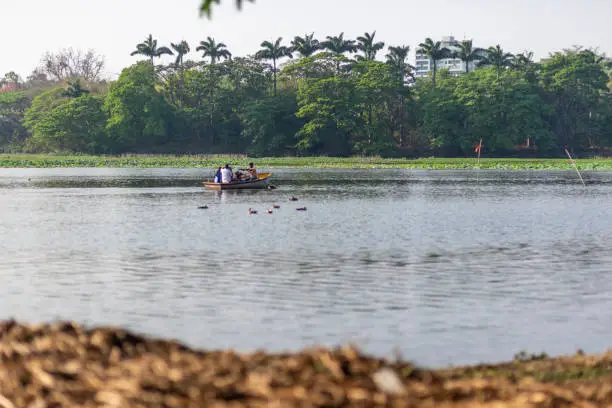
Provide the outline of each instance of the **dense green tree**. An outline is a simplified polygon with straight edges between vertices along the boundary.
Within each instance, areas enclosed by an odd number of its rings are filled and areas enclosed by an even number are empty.
[[[462,141],[466,137],[465,132],[465,124],[468,119],[467,109],[458,99],[453,92],[454,78],[449,78],[439,87],[432,87],[421,83],[417,85],[417,93],[419,98],[420,116],[421,125],[420,130],[427,139],[429,146],[444,155],[460,155],[465,152],[461,149]]]
[[[335,55],[328,52],[322,52],[308,57],[304,57],[290,62],[284,66],[280,73],[280,80],[284,83],[288,84],[289,88],[297,89],[300,81],[309,78],[326,78],[336,74],[336,65],[339,59],[343,59],[344,57]]]
[[[153,72],[154,68],[151,64],[140,62],[123,70],[117,81],[112,84],[105,102],[104,109],[109,118],[106,126],[115,151],[138,151],[148,147],[162,144],[168,141],[169,120],[173,112],[161,94],[157,92]]]
[[[440,40],[435,42],[430,38],[426,38],[425,42],[419,44],[419,47],[416,54],[420,54],[428,56],[432,63],[432,80],[434,89],[436,85],[437,65],[438,61],[452,56],[452,52],[448,48],[442,47]]]
[[[393,71],[389,65],[378,61],[364,61],[359,63],[353,68],[355,88],[357,96],[356,102],[361,106],[363,127],[359,127],[364,133],[361,141],[353,140],[353,150],[362,153],[374,153],[393,139],[389,123],[388,107],[397,89],[397,82]],[[354,132],[354,138],[360,136],[358,132]]]
[[[102,153],[106,152],[108,143],[105,127],[107,118],[102,109],[104,101],[102,97],[83,94],[77,97],[72,97],[54,108],[35,122],[32,128],[32,136],[29,140],[29,148],[36,151],[42,151]]]
[[[493,67],[486,69],[480,69],[470,74],[454,80],[453,91],[458,101],[464,106],[467,113],[467,119],[463,124],[463,137],[459,142],[459,146],[464,152],[468,152],[480,139],[484,140],[488,151],[503,154],[513,151],[516,146],[527,144],[525,140],[530,139],[530,145],[535,142],[538,147],[545,150],[552,147],[550,127],[546,120],[552,109],[542,98],[536,86],[528,81],[520,72],[509,70],[502,72],[502,81],[499,80],[499,72]]]
[[[291,43],[292,49],[295,52],[299,53],[303,57],[308,57],[312,55],[321,48],[320,42],[314,38],[314,33],[309,34],[305,34],[303,37],[299,36],[295,36]]]
[[[557,141],[560,146],[585,149],[592,145],[593,126],[597,125],[597,133],[602,130],[601,118],[598,114],[600,110],[605,110],[605,102],[609,103],[607,83],[608,77],[605,71],[604,60],[592,50],[584,50],[580,49],[554,53],[541,65],[540,74],[542,85],[547,95],[550,104],[554,106],[554,113],[550,118],[553,130],[557,137]],[[592,119],[595,112],[595,120]]]
[[[375,41],[376,30],[370,34],[366,32],[363,36],[357,37],[357,43],[356,48],[364,53],[360,56],[358,56],[358,60],[371,61],[375,60],[377,53],[385,47],[385,43],[381,41]]]
[[[35,125],[39,121],[56,107],[66,102],[68,98],[66,95],[66,91],[63,87],[56,84],[56,87],[42,93],[34,98],[30,107],[26,110],[23,123],[25,127],[31,132]]]
[[[27,136],[27,131],[22,123],[26,111],[32,102],[31,98],[22,90],[17,92],[0,92],[0,151],[10,150],[14,148],[18,149],[23,141]]]
[[[136,49],[129,55],[141,55],[145,56],[149,58],[152,65],[154,65],[154,58],[160,57],[165,54],[169,55],[173,55],[173,52],[169,48],[164,46],[158,48],[158,43],[156,39],[154,39],[150,33],[149,36],[141,43],[137,44]]]
[[[262,42],[261,45],[262,49],[258,51],[255,55],[256,59],[268,60],[272,60],[273,84],[273,94],[276,95],[277,93],[277,61],[283,57],[287,57],[292,58],[292,52],[291,48],[282,45],[282,37],[279,37],[274,43],[267,41]]]
[[[303,154],[319,154],[324,153],[343,156],[351,153],[351,140],[353,132],[359,124],[360,115],[355,102],[357,97],[353,81],[346,75],[336,75],[332,77],[308,79],[300,83],[298,91],[298,102],[299,108],[296,114],[299,118],[304,119],[305,123],[297,134],[298,142],[296,146],[299,152]]]
[[[196,51],[203,51],[203,58],[210,57],[210,64],[215,64],[218,60],[222,59],[231,59],[232,54],[227,48],[226,44],[222,43],[217,43],[214,38],[208,37],[205,41],[201,41],[199,46],[196,49]]]
[[[283,155],[295,152],[297,140],[296,135],[304,123],[295,114],[298,109],[296,95],[291,91],[280,91],[277,97],[266,97],[254,100],[245,104],[240,114],[243,129],[242,134],[251,144],[247,150],[251,155]]]

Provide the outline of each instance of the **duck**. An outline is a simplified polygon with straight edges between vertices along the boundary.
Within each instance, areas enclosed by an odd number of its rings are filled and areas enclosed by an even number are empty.
[[[273,212],[271,208],[270,208],[266,210],[267,215],[268,214],[272,214]]]
[[[299,199],[294,196],[293,196],[288,199],[291,201],[299,201],[297,200]]]
[[[308,209],[305,207],[300,207],[295,209],[298,211],[305,211]]]
[[[276,209],[280,209],[280,205],[275,205],[277,204],[273,205],[273,208]]]
[[[248,210],[248,214],[250,215],[255,214],[257,214],[257,211],[252,209],[253,208],[249,208]]]
[[[198,209],[206,209],[210,208],[206,205],[202,205],[204,206],[199,206]]]

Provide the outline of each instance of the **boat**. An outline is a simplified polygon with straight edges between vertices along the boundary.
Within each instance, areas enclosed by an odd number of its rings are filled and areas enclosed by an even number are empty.
[[[203,182],[203,184],[207,189],[212,190],[227,190],[250,189],[266,189],[269,185],[269,178],[271,175],[270,171],[263,173],[258,173],[257,179],[240,180],[233,181],[229,183],[218,183],[207,181]]]

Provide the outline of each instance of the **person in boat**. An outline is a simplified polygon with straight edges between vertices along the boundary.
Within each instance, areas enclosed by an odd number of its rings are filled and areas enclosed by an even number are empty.
[[[255,170],[254,164],[252,161],[249,165],[248,171],[251,179],[256,179],[258,178],[256,168]]]
[[[223,169],[221,169],[221,183],[230,183],[232,180],[232,170],[228,163],[227,163]]]
[[[222,179],[221,173],[222,167],[218,167],[218,168],[214,176],[214,180],[212,180],[216,183],[221,183],[221,177]]]

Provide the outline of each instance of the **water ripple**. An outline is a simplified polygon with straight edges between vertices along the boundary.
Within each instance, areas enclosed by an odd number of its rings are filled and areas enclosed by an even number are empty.
[[[612,283],[607,278],[612,262],[611,173],[588,174],[595,182],[586,190],[574,187],[571,173],[546,172],[522,173],[482,172],[476,185],[473,172],[357,171],[278,171],[279,190],[245,194],[214,194],[195,187],[202,172],[174,171],[133,172],[125,169],[81,175],[54,170],[50,173],[28,171],[23,174],[15,171],[0,177],[0,188],[11,193],[0,195],[2,257],[0,261],[0,307],[5,316],[35,321],[59,318],[74,319],[93,324],[118,324],[203,347],[294,349],[314,343],[332,345],[355,342],[375,354],[387,355],[397,345],[406,357],[434,365],[510,358],[517,350],[570,352],[577,347],[599,351],[608,346]],[[247,216],[247,207],[266,208],[275,202],[282,205],[273,215]],[[296,213],[288,196],[299,196],[299,205],[309,207],[306,213]],[[196,208],[204,202],[210,205],[206,212]]]

